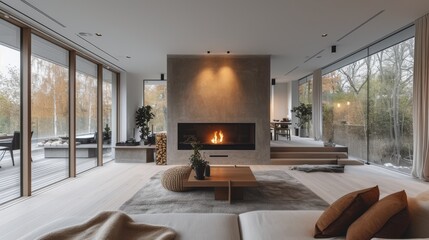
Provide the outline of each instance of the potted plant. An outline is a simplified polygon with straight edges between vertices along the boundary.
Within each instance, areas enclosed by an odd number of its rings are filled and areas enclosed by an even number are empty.
[[[152,113],[152,108],[150,105],[146,105],[139,108],[136,112],[136,126],[140,128],[140,133],[141,133],[140,137],[142,141],[143,141],[145,145],[149,142],[147,142],[147,137],[149,134],[149,124],[148,126],[149,121],[155,117],[154,113]]]
[[[108,124],[106,124],[106,125],[103,132],[103,140],[108,144],[112,143],[111,142],[111,130]]]
[[[195,141],[192,142],[190,142],[193,152],[190,157],[190,164],[191,166],[194,170],[196,174],[195,178],[198,180],[202,180],[206,177],[204,177],[205,169],[208,163],[209,162],[204,159],[199,151],[202,147],[202,146],[199,142]]]
[[[295,115],[299,120],[298,124],[297,124],[300,129],[300,137],[307,137],[309,136],[308,131],[309,133],[309,124],[312,118],[312,105],[310,104],[301,103],[299,106],[295,107],[292,108],[291,112],[295,113]]]

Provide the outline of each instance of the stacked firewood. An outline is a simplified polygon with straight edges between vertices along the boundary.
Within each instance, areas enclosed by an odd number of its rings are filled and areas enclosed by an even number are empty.
[[[164,133],[158,133],[160,134],[156,134],[156,164],[159,165],[166,165],[167,163],[167,135]]]

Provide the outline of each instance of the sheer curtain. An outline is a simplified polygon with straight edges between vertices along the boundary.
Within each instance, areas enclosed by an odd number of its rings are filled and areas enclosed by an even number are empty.
[[[322,111],[322,100],[321,96],[322,90],[322,73],[321,69],[319,69],[313,72],[313,104],[312,113],[313,123],[314,139],[317,140],[321,140],[322,138],[322,116],[323,118]]]
[[[414,141],[413,166],[412,173],[415,177],[429,181],[429,99],[429,14],[420,18],[415,21],[416,30],[415,39],[415,51],[413,93],[413,129]]]

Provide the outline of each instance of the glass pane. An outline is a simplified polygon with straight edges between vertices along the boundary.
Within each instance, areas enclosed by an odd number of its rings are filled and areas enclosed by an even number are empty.
[[[31,108],[32,146],[32,191],[37,190],[41,188],[69,177],[69,144],[68,140],[69,132],[69,86],[68,51],[36,36],[32,34],[31,81]],[[68,56],[62,61],[55,61],[49,56],[57,56],[62,54]]]
[[[331,142],[348,147],[349,155],[359,159],[366,159],[367,155],[366,119],[367,113],[367,59],[363,59],[322,76],[322,93],[323,127],[323,140],[326,142]]]
[[[411,172],[413,149],[413,112],[412,103],[413,89],[414,37],[375,54],[370,57],[371,67],[370,82],[369,109],[370,113],[369,118],[370,126],[369,147],[369,161],[394,169],[409,173]]]
[[[302,103],[308,104],[312,104],[312,99],[313,81],[313,77],[311,76],[312,77],[308,77],[306,82],[302,84],[299,85],[299,102]]]
[[[167,113],[167,88],[166,81],[144,81],[144,105],[151,105],[153,109],[153,112],[155,115],[154,119],[151,120],[149,124],[153,126],[153,131],[155,132],[166,131]]]
[[[116,106],[116,89],[117,83],[116,78],[116,74],[111,71],[104,69],[103,72],[103,163],[110,161],[114,159],[114,149],[111,144],[116,142]]]
[[[21,127],[20,120],[20,112],[21,102],[20,97],[21,93],[20,60],[20,51],[19,44],[10,44],[20,42],[20,29],[17,27],[2,20],[0,20],[0,51],[0,141],[0,204],[13,199],[20,197],[21,193],[20,184],[21,181],[20,172],[21,161],[20,156],[20,150],[21,140],[19,136],[19,132]],[[12,142],[16,142],[15,147],[11,147]],[[13,156],[14,161],[11,160]]]
[[[96,138],[95,138],[97,130],[97,75],[96,77],[97,65],[89,61],[78,56],[77,58],[76,87],[76,162],[76,167],[77,173],[80,173],[96,166],[97,166],[97,149]]]

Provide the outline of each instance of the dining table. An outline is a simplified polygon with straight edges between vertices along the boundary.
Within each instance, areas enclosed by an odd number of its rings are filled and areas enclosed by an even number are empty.
[[[276,133],[282,129],[289,128],[289,126],[293,123],[290,121],[272,121],[274,122],[270,122],[270,127],[273,129],[274,133],[274,140],[278,140],[278,134]]]

